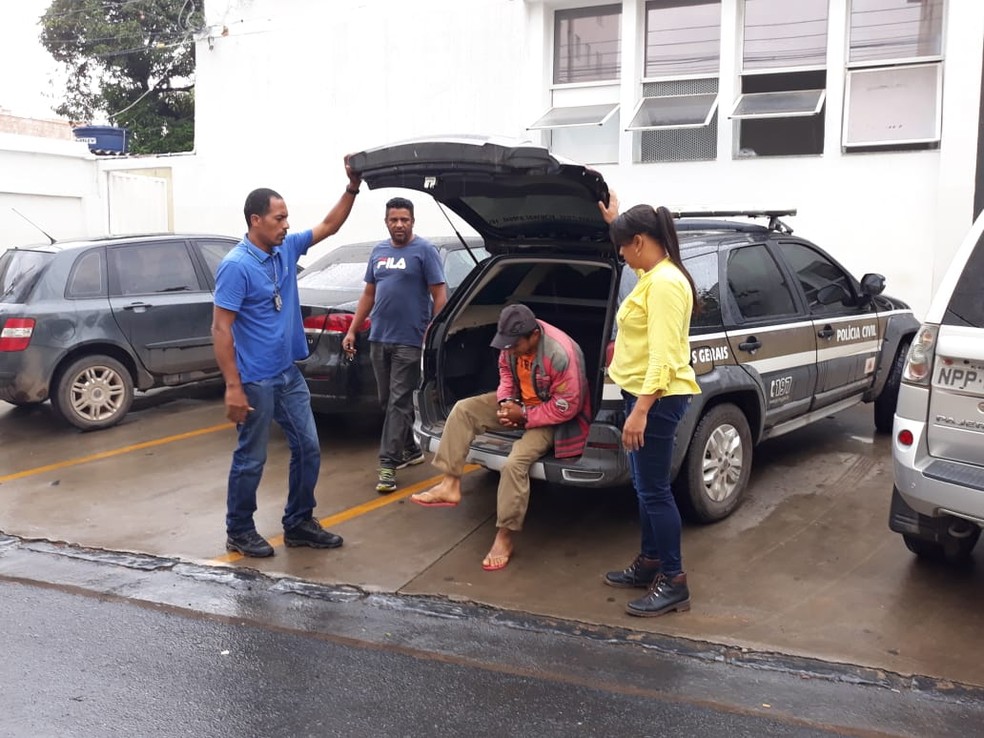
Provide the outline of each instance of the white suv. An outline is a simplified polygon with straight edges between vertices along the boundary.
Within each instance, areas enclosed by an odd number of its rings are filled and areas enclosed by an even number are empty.
[[[977,220],[956,255],[909,350],[899,393],[893,432],[894,487],[890,515],[890,529],[902,534],[908,548],[920,557],[958,562],[969,558],[984,526],[984,296],[984,213]]]

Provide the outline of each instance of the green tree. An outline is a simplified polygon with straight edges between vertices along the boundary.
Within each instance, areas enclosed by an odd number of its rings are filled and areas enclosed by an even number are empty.
[[[58,114],[80,123],[90,122],[99,115],[106,116],[112,124],[129,128],[131,135],[130,150],[135,153],[162,153],[192,150],[193,146],[195,48],[194,35],[202,25],[202,0],[53,0],[42,18],[41,42],[56,60],[64,65],[67,75],[65,98],[55,109]]]

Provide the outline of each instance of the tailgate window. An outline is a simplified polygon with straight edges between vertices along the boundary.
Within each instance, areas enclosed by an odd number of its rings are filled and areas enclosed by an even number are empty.
[[[6,252],[0,256],[0,303],[21,304],[25,302],[46,264],[50,262],[54,255],[46,252],[19,250],[14,249]]]
[[[942,319],[944,325],[975,327],[979,328],[984,327],[984,302],[981,298],[981,285],[984,281],[984,234],[982,234],[964,267]]]

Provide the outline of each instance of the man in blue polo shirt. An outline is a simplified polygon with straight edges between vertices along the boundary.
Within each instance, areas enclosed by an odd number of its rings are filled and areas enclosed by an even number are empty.
[[[342,538],[323,529],[312,514],[316,504],[314,492],[320,468],[320,446],[306,382],[294,362],[307,356],[296,282],[296,261],[313,245],[338,231],[349,215],[362,180],[345,162],[349,183],[343,195],[322,222],[305,231],[288,235],[288,212],[281,195],[269,189],[256,189],[248,195],[244,209],[248,230],[242,241],[227,254],[217,269],[212,332],[216,359],[226,381],[225,404],[228,419],[237,424],[239,436],[228,480],[226,525],[228,550],[254,557],[273,556],[273,548],[256,530],[252,517],[256,509],[256,494],[266,459],[271,419],[282,427],[291,451],[288,498],[282,519],[285,545],[333,548],[342,545]]]

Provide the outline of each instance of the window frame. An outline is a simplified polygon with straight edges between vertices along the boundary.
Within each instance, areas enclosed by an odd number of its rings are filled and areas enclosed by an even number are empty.
[[[791,278],[782,255],[774,251],[771,244],[765,240],[738,244],[722,252],[722,267],[728,308],[733,329],[741,329],[747,326],[769,325],[778,322],[786,322],[789,318],[805,317],[806,313],[799,287],[790,283]],[[781,279],[781,283],[790,299],[792,311],[783,313],[772,313],[762,316],[747,316],[742,312],[740,304],[732,289],[731,278],[731,260],[736,251],[760,247],[771,261]]]
[[[85,250],[76,257],[72,265],[66,280],[64,298],[72,300],[103,299],[109,296],[108,261],[105,247],[100,246],[95,248]],[[90,257],[94,257],[98,260],[101,280],[101,291],[97,293],[85,294],[73,290],[73,284],[76,277],[81,270],[82,262]]]
[[[845,79],[841,146],[848,151],[873,148],[882,149],[902,148],[914,146],[940,144],[942,136],[943,62],[932,61],[925,63],[890,66],[865,67],[856,69],[850,68],[846,70]],[[852,104],[852,90],[855,77],[892,71],[919,69],[935,68],[936,74],[934,126],[934,135],[927,137],[920,137],[904,139],[875,139],[864,141],[849,141]]]
[[[827,71],[826,56],[822,63],[813,62],[799,65],[789,64],[772,67],[760,67],[746,68],[745,51],[746,36],[747,0],[741,0],[738,8],[737,91],[727,117],[733,124],[733,136],[732,159],[737,160],[753,158],[773,158],[795,156],[822,156],[825,148],[823,132],[826,126]],[[776,151],[772,153],[755,153],[753,157],[744,154],[742,123],[746,121],[779,121],[798,118],[815,118],[819,121],[810,125],[820,132],[818,146],[810,146],[810,139],[802,139],[797,135],[800,131],[788,132],[790,142],[802,151]],[[755,95],[793,93],[815,91],[820,93],[814,109],[790,112],[757,114],[739,114],[739,109],[748,98]],[[770,78],[777,79],[777,85],[784,85],[783,89],[764,92],[745,92],[746,81],[756,79],[766,80]],[[823,74],[822,87],[802,87],[790,80],[778,79],[786,75],[801,76],[812,74]],[[828,0],[824,19],[825,29],[825,50],[829,45],[830,35],[830,9]],[[753,139],[755,133],[749,132]]]
[[[826,56],[823,62],[797,65],[778,65],[774,67],[745,68],[745,52],[746,8],[747,0],[741,0],[739,7],[738,40],[737,48],[739,53],[737,64],[739,70],[739,77],[750,75],[766,75],[808,71],[822,71],[827,69]],[[827,4],[826,29],[824,45],[825,49],[829,46],[830,32],[830,0],[826,0]]]
[[[947,22],[950,0],[941,0],[940,7],[939,53],[921,55],[895,56],[876,59],[852,60],[852,44],[854,0],[849,0],[847,8],[844,83],[841,130],[841,148],[846,153],[862,153],[868,151],[919,150],[938,147],[941,143],[942,133],[943,70],[947,37]],[[851,95],[856,79],[865,74],[925,67],[936,67],[934,132],[932,136],[901,139],[875,139],[867,141],[849,141],[849,132],[851,125]],[[906,109],[919,108],[909,104]]]
[[[852,21],[854,0],[848,0],[846,19],[846,51],[845,67],[852,69],[867,67],[888,67],[906,64],[929,62],[941,62],[945,59],[946,38],[946,23],[949,0],[941,0],[940,52],[936,54],[898,56],[875,59],[851,60],[852,46],[852,34],[853,30]]]
[[[108,275],[108,288],[110,297],[121,298],[149,295],[186,295],[212,291],[202,281],[202,273],[197,263],[195,254],[191,250],[186,239],[177,238],[157,241],[140,241],[113,245],[107,248],[106,259],[106,264]],[[114,254],[118,251],[123,251],[159,247],[165,245],[180,245],[184,250],[198,285],[198,289],[165,291],[158,290],[150,292],[136,292],[124,291],[120,279],[120,273],[114,261]]]
[[[620,107],[620,103],[607,103],[584,105],[552,106],[532,124],[527,126],[527,130],[551,130],[563,128],[602,127],[617,113]],[[573,123],[560,123],[552,124],[543,122],[552,112],[559,110],[567,110],[588,109],[591,108],[609,108],[599,119]]]
[[[810,117],[819,115],[822,110],[826,100],[826,89],[811,89],[807,90],[789,90],[769,92],[740,93],[733,105],[728,117],[733,120],[748,120],[782,118]],[[806,108],[802,110],[773,113],[739,113],[738,109],[740,105],[746,98],[770,95],[774,96],[799,92],[820,92],[817,102],[812,110]]]
[[[625,130],[630,131],[663,130],[673,129],[704,128],[708,127],[718,108],[720,97],[720,93],[699,93],[695,94],[685,94],[642,97],[634,108],[630,121]],[[688,123],[675,123],[659,125],[633,125],[647,102],[652,101],[689,98],[694,99],[701,97],[713,98],[702,122]]]
[[[796,289],[800,293],[807,313],[812,316],[828,316],[848,312],[856,312],[860,301],[859,286],[853,274],[823,249],[810,242],[793,238],[782,238],[776,244],[778,255],[788,271]],[[812,292],[817,293],[829,284],[838,284],[846,290],[850,305],[837,303],[828,305],[816,302],[816,309],[803,283],[788,252],[789,247],[798,248],[811,252],[835,269],[844,283],[830,281]]]
[[[553,18],[551,38],[551,84],[555,86],[580,86],[588,84],[614,84],[620,82],[623,63],[622,56],[622,24],[623,8],[621,2],[574,8],[558,8],[553,11]],[[608,16],[616,16],[618,31],[618,49],[615,67],[616,72],[614,77],[585,80],[571,79],[572,73],[568,68],[568,80],[558,81],[560,50],[559,40],[560,30],[559,23],[564,18],[575,19]],[[600,12],[606,10],[610,12]]]

